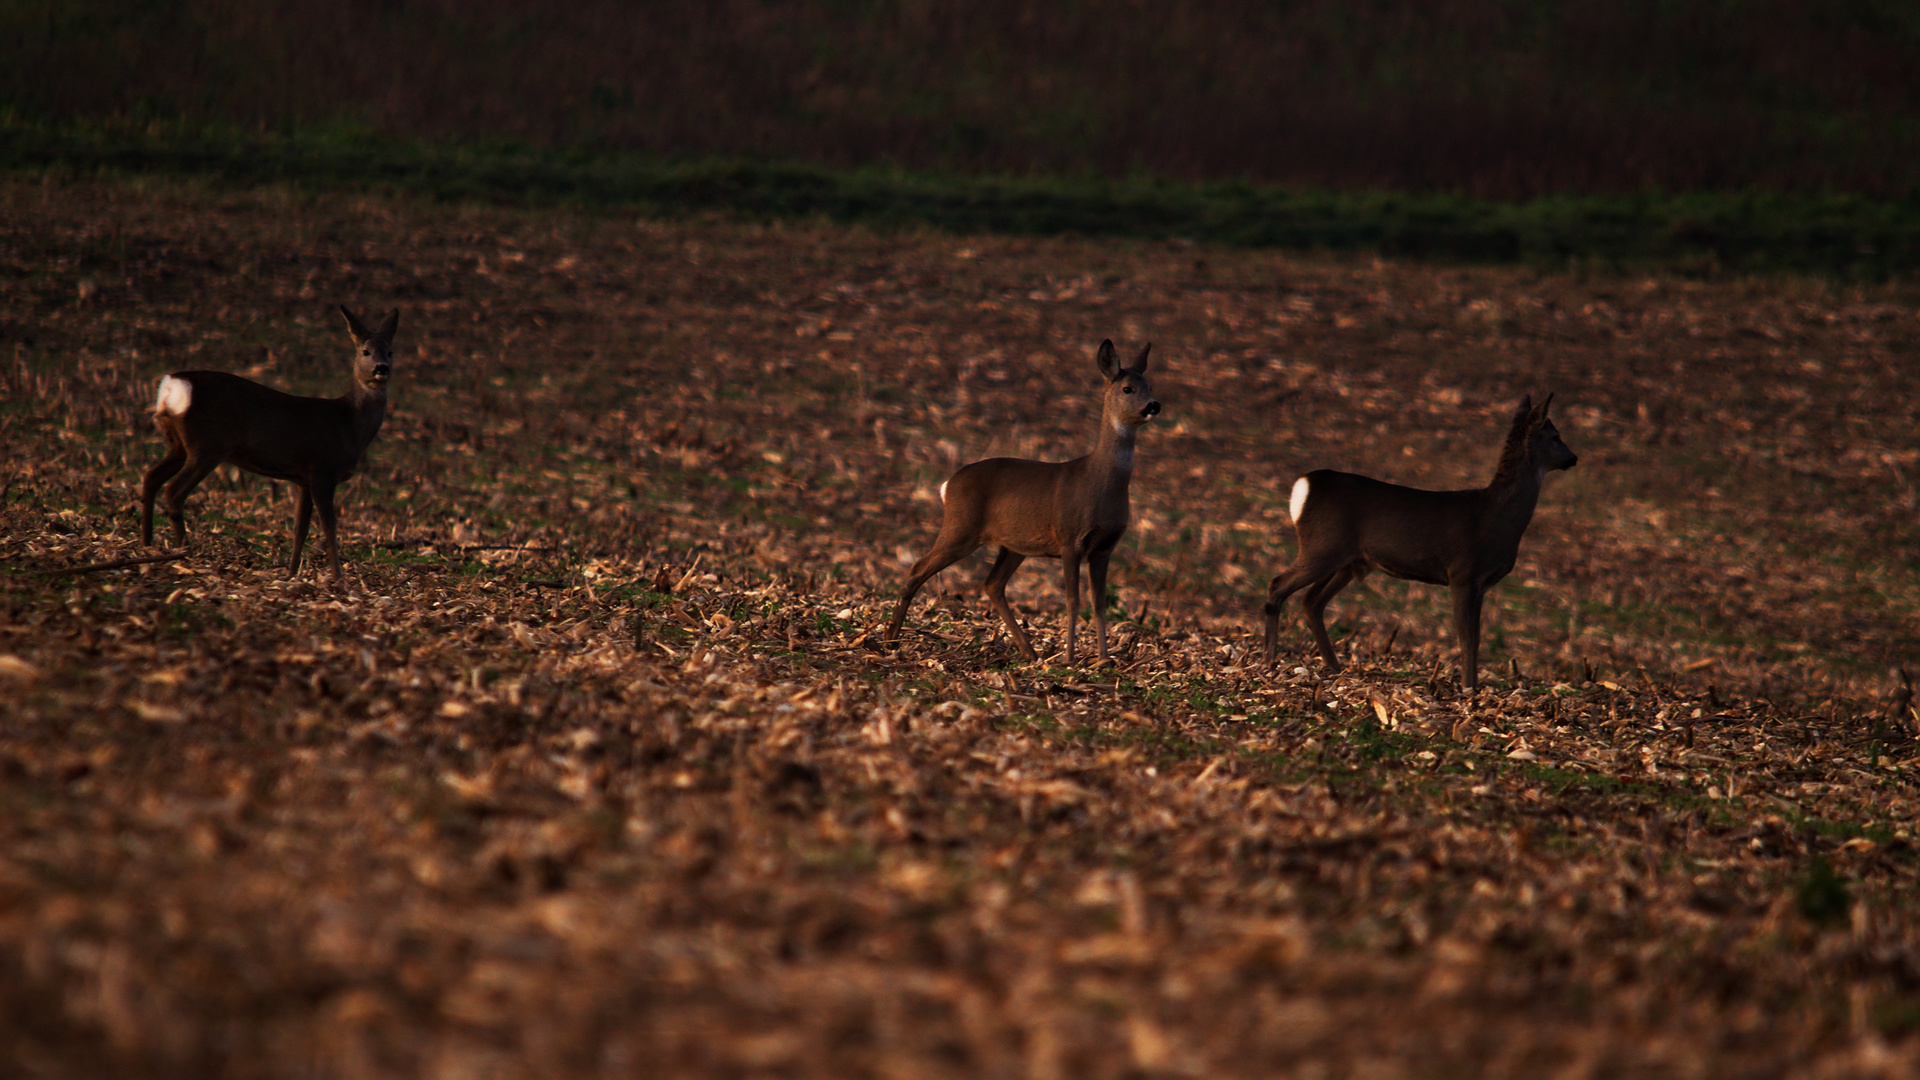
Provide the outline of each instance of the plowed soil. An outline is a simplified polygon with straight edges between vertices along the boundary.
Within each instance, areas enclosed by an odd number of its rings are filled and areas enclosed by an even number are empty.
[[[25,1076],[1613,1077],[1910,1075],[1920,1069],[1920,922],[1914,914],[1915,716],[1890,669],[1920,660],[1918,289],[1461,270],[1145,244],[1020,240],[488,209],[150,183],[0,183],[0,1073]],[[1436,488],[1484,483],[1514,404],[1545,392],[1581,465],[1550,483],[1514,573],[1491,597],[1479,698],[1460,694],[1441,590],[1372,578],[1334,602],[1346,671],[1327,677],[1290,613],[1276,670],[1258,664],[1257,602],[1294,549],[1284,503],[1295,475],[1325,465]],[[1116,554],[1113,663],[1064,665],[1057,564],[1030,562],[1010,590],[1046,658],[1023,665],[974,590],[986,553],[934,580],[896,648],[877,641],[905,568],[937,527],[936,485],[960,462],[1000,453],[1066,459],[1091,443],[1099,382],[1092,351],[1109,336],[1127,356],[1149,341],[1163,416],[1141,434],[1132,531]],[[147,415],[160,374],[223,368],[299,393],[340,393],[351,353],[336,304],[401,311],[391,416],[343,501],[346,581],[284,576],[293,505],[287,487],[223,469],[191,501],[189,553],[111,570],[84,567],[165,554],[139,545],[138,475],[161,451]]]

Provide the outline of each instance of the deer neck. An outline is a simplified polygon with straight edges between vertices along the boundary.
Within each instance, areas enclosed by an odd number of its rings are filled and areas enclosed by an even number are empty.
[[[387,409],[387,395],[384,387],[370,387],[356,380],[343,400],[351,410],[356,444],[362,452],[373,440],[383,423]]]
[[[1137,427],[1125,424],[1103,417],[1101,429],[1089,462],[1095,474],[1103,477],[1108,486],[1117,486],[1124,490],[1129,483],[1134,464]]]
[[[1535,510],[1544,481],[1544,471],[1531,461],[1523,461],[1510,475],[1499,479],[1486,489],[1488,518],[1486,528],[1489,534],[1504,537],[1510,534],[1516,543],[1526,529]]]

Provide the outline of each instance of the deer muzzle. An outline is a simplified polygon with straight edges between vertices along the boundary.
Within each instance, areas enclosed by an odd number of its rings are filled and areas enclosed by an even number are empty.
[[[1161,404],[1157,400],[1148,402],[1142,411],[1143,418],[1151,418],[1158,415],[1161,411]]]

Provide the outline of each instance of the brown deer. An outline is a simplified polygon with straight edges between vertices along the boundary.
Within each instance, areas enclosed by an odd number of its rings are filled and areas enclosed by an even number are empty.
[[[936,573],[990,542],[1002,548],[982,587],[1028,662],[1039,658],[1004,597],[1006,585],[1025,558],[1039,556],[1061,558],[1067,598],[1066,660],[1074,663],[1080,564],[1087,563],[1100,660],[1108,660],[1106,621],[1106,575],[1111,552],[1130,524],[1129,490],[1137,430],[1162,410],[1145,376],[1151,346],[1144,346],[1131,366],[1121,367],[1110,339],[1100,345],[1095,361],[1107,381],[1097,444],[1089,455],[1060,463],[1008,458],[985,459],[966,465],[940,486],[944,520],[931,550],[913,565],[883,640],[894,641],[917,590]]]
[[[1294,482],[1289,509],[1297,534],[1298,553],[1291,567],[1271,580],[1264,609],[1266,662],[1274,663],[1280,608],[1289,596],[1300,590],[1306,620],[1329,671],[1341,670],[1322,617],[1330,599],[1375,568],[1402,579],[1450,587],[1455,634],[1460,648],[1463,684],[1469,696],[1477,690],[1477,662],[1482,604],[1486,591],[1510,572],[1548,472],[1572,467],[1578,462],[1547,415],[1551,395],[1537,408],[1525,397],[1514,415],[1493,479],[1484,489],[1432,491],[1391,484],[1360,475],[1324,469],[1312,472]]]
[[[391,343],[398,326],[399,311],[390,311],[373,331],[344,306],[340,307],[356,349],[352,382],[344,395],[333,399],[291,395],[229,373],[213,371],[181,371],[166,376],[159,382],[153,416],[169,453],[145,472],[142,488],[143,542],[152,545],[154,501],[162,484],[166,484],[166,503],[176,544],[185,545],[184,502],[197,485],[222,462],[296,486],[297,502],[289,576],[297,575],[312,513],[317,505],[335,584],[341,580],[334,495],[338,485],[353,474],[363,454],[383,424],[387,406],[386,387],[392,370]]]

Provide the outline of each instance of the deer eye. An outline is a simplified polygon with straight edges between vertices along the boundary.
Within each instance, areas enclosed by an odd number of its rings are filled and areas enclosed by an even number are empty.
[[[1135,392],[1134,388],[1130,386],[1123,388],[1123,393],[1131,395]]]

